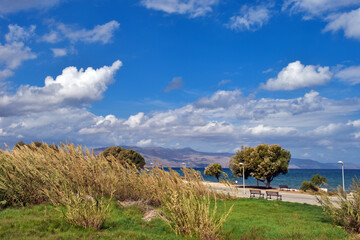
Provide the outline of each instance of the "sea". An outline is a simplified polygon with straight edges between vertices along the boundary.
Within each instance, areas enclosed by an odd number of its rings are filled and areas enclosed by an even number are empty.
[[[318,174],[327,178],[326,184],[330,186],[324,188],[328,188],[330,190],[336,189],[339,185],[342,186],[342,171],[340,167],[337,171],[337,169],[289,169],[288,173],[284,175],[282,174],[278,175],[271,183],[271,187],[277,188],[281,185],[288,185],[292,189],[299,189],[303,181],[310,181],[313,175]],[[345,188],[347,191],[352,184],[354,179],[360,179],[360,170],[346,169],[344,171]],[[237,184],[242,185],[243,178],[238,178],[233,176],[231,170],[225,167],[222,171],[228,175],[231,182],[237,181]],[[194,170],[199,171],[202,175],[205,181],[217,182],[217,179],[215,177],[209,176],[204,175],[205,168],[194,168]],[[245,185],[257,186],[257,180],[251,177],[247,178],[249,179],[245,179]],[[172,168],[176,171],[183,175],[181,168]],[[264,186],[266,185],[259,181],[259,186]]]

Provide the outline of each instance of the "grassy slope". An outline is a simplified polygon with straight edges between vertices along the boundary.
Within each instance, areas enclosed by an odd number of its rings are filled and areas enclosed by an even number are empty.
[[[159,219],[155,219],[148,223],[141,220],[142,212],[135,208],[122,209],[115,206],[110,216],[105,223],[105,228],[101,231],[85,230],[80,228],[72,227],[63,220],[60,213],[50,206],[39,206],[16,209],[8,209],[0,211],[0,239],[7,239],[98,239],[183,239],[171,232],[170,228],[164,222]],[[241,199],[227,202],[225,207],[222,201],[218,201],[218,212],[224,211],[233,204],[235,204],[232,212],[224,225],[225,238],[230,239],[346,239],[348,234],[340,228],[332,225],[323,213],[320,207],[276,201],[272,201],[253,199]]]

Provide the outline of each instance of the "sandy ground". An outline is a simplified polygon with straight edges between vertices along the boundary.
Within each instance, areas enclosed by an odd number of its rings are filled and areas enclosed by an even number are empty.
[[[266,199],[266,195],[265,192],[268,191],[278,191],[281,196],[282,194],[282,199],[283,201],[300,203],[305,203],[307,204],[320,206],[320,205],[315,196],[294,191],[279,191],[279,189],[276,189],[266,190],[265,189],[260,191],[264,194]],[[206,184],[210,188],[215,190],[218,192],[227,194],[228,193],[233,196],[235,196],[241,198],[249,198],[250,196],[250,188],[245,188],[245,190],[242,188],[238,186],[233,186],[229,187],[221,183],[210,182],[206,182],[203,184]]]

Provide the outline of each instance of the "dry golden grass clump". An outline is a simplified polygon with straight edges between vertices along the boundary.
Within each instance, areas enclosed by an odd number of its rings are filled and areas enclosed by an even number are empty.
[[[222,216],[216,213],[216,205],[210,211],[211,199],[215,194],[207,189],[201,182],[201,174],[189,169],[184,169],[185,179],[181,178],[177,172],[171,170],[167,171],[156,166],[150,169],[139,170],[133,165],[102,156],[96,156],[85,148],[67,143],[57,148],[43,143],[40,147],[28,145],[18,147],[11,151],[0,151],[0,200],[9,205],[31,205],[49,202],[56,206],[62,211],[65,218],[72,224],[97,229],[102,227],[107,215],[111,209],[111,199],[121,200],[141,200],[151,205],[163,207],[167,215],[166,219],[176,233],[196,236],[202,239],[215,239],[219,237],[222,225],[231,210]]]
[[[343,188],[339,186],[336,192],[330,197],[326,194],[322,194],[316,198],[318,199],[323,209],[334,223],[344,227],[347,232],[360,233],[360,181],[357,179],[353,179],[353,182],[350,193],[349,195]]]

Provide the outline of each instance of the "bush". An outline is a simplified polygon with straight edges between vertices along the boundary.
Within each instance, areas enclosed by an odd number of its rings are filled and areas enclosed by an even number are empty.
[[[305,181],[303,181],[302,186],[301,184],[300,190],[303,190],[305,192],[309,190],[317,192],[319,190],[318,187],[311,182]]]
[[[324,194],[318,197],[318,202],[319,201],[323,209],[327,214],[333,222],[341,226],[346,230],[350,232],[360,233],[360,190],[359,183],[360,183],[358,179],[354,180],[353,178],[353,183],[351,187],[351,195],[346,193],[346,192],[343,188],[339,186],[334,196],[330,198]]]

